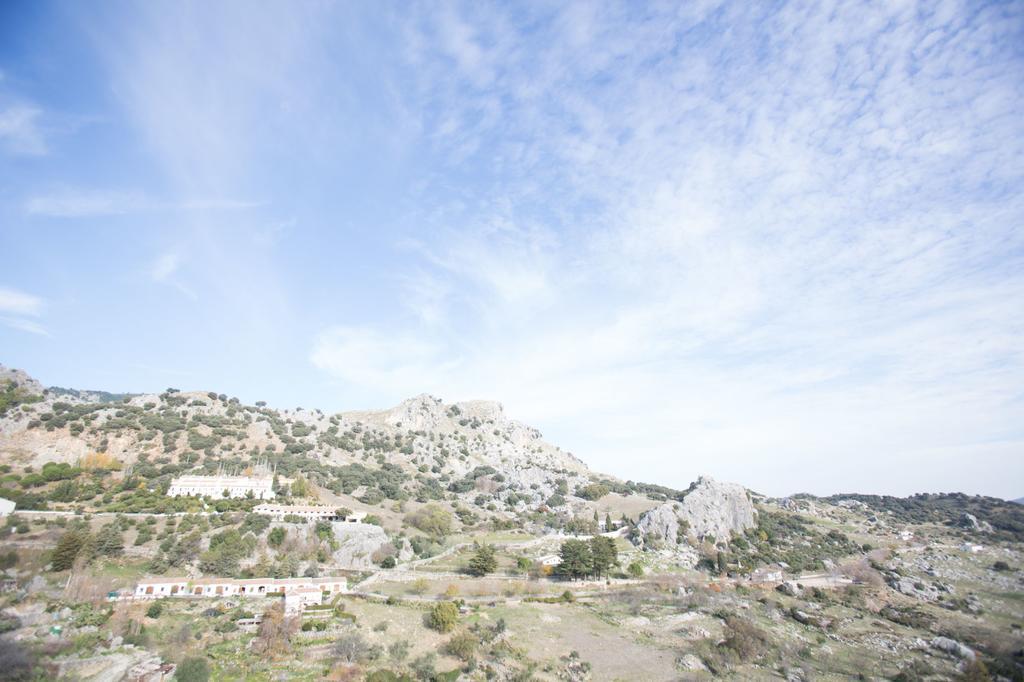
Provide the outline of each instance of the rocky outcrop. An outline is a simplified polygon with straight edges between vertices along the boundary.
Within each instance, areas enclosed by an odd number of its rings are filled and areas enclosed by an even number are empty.
[[[931,647],[949,654],[957,658],[968,660],[974,660],[976,655],[974,651],[965,645],[952,639],[940,636],[932,639],[930,643]]]
[[[965,512],[958,521],[958,525],[962,528],[976,532],[992,533],[993,529],[992,525],[986,521],[979,521],[975,515]]]
[[[365,570],[375,568],[372,559],[374,553],[389,545],[389,539],[383,528],[372,524],[358,524],[337,522],[332,524],[335,538],[338,542],[337,548],[332,555],[333,560],[338,567],[353,570]]]
[[[44,393],[44,388],[41,383],[20,369],[8,368],[0,363],[0,386],[4,386],[10,383],[24,391],[27,395],[40,395]]]
[[[700,477],[689,489],[682,500],[663,504],[645,513],[639,520],[635,536],[639,545],[665,545],[680,544],[688,537],[700,539],[712,536],[718,541],[727,541],[732,533],[739,533],[756,525],[756,511],[745,488],[737,484],[720,483],[708,477]]]

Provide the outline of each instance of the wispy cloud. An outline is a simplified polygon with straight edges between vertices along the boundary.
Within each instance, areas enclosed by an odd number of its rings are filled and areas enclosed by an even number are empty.
[[[30,197],[25,203],[24,209],[28,215],[58,218],[80,218],[141,213],[203,211],[228,211],[249,209],[258,206],[258,202],[221,198],[186,199],[177,201],[158,200],[139,192],[96,190],[73,190],[69,189]]]
[[[195,300],[199,297],[194,290],[185,284],[177,277],[182,261],[181,256],[176,252],[168,252],[160,255],[153,263],[150,269],[149,274],[153,282],[169,285],[191,299]]]
[[[544,424],[599,465],[627,475],[682,482],[705,469],[782,494],[797,488],[909,491],[955,485],[983,487],[1006,472],[1005,448],[1024,448],[1019,387],[1023,379],[1024,204],[1016,190],[1024,180],[1024,141],[1019,55],[1011,48],[1023,26],[1019,10],[951,4],[941,12],[903,7],[726,4],[634,14],[624,5],[575,5],[542,17],[476,7],[410,18],[408,50],[419,79],[415,106],[439,164],[479,169],[474,181],[452,191],[443,172],[419,194],[433,233],[404,299],[417,306],[429,291],[429,314],[408,325],[363,330],[370,340],[400,332],[432,351],[424,355],[388,343],[359,345],[327,333],[317,339],[312,359],[318,367],[389,398],[428,389],[456,397],[493,396],[507,401],[515,413]],[[933,471],[973,452],[971,480],[949,481]],[[342,358],[356,358],[375,372],[343,371]]]
[[[0,322],[9,327],[34,334],[48,335],[46,329],[33,318],[38,318],[42,313],[44,306],[44,301],[38,297],[15,289],[0,287]]]
[[[13,154],[33,156],[44,155],[47,151],[46,141],[41,125],[41,109],[25,103],[12,103],[5,106],[0,103],[0,146]]]

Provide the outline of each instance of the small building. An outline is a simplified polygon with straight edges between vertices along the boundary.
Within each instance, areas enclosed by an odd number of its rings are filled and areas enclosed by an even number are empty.
[[[302,611],[307,605],[318,605],[322,602],[323,592],[315,587],[306,586],[297,588],[285,593],[284,598],[284,608],[286,613],[297,613]]]
[[[13,501],[4,498],[0,498],[0,517],[7,516],[15,512],[16,507],[16,503]]]
[[[536,560],[540,565],[545,566],[551,567],[556,566],[561,564],[562,562],[560,555],[556,554],[551,554],[540,557]]]
[[[187,475],[173,479],[166,495],[174,497],[183,496],[211,497],[217,499],[228,498],[243,498],[251,496],[256,499],[271,499],[275,496],[272,476],[222,476]]]
[[[768,566],[766,567],[760,567],[751,572],[749,579],[751,583],[759,584],[776,583],[782,582],[784,578],[783,570],[778,567]]]

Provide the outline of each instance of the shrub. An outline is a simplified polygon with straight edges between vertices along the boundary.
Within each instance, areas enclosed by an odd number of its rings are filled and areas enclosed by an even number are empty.
[[[766,649],[767,635],[750,621],[730,614],[725,620],[725,638],[722,646],[735,652],[741,660],[748,661],[760,656]]]
[[[397,664],[401,664],[406,659],[411,648],[410,643],[406,640],[398,640],[389,645],[387,650],[390,660]]]
[[[993,563],[992,570],[1000,572],[1005,572],[1010,570],[1010,567],[1007,562],[1000,560]]]
[[[210,676],[209,666],[207,660],[201,657],[192,657],[184,660],[177,668],[175,672],[175,679],[179,682],[206,682]]]
[[[599,499],[605,495],[609,494],[610,490],[606,485],[595,483],[577,489],[576,496],[591,501]]]
[[[283,542],[286,536],[286,530],[282,527],[275,527],[268,535],[267,540],[268,544],[273,547],[279,547]]]
[[[369,649],[368,645],[360,633],[348,633],[339,638],[332,647],[332,652],[335,657],[343,661],[350,663],[355,663],[363,659],[366,655]]]
[[[157,619],[162,615],[163,607],[163,601],[157,601],[150,605],[146,612],[146,616],[150,618]]]
[[[34,663],[29,651],[18,642],[3,637],[0,641],[0,668],[4,680],[18,681],[32,679]]]
[[[427,615],[427,626],[439,632],[444,633],[450,632],[457,625],[459,612],[455,603],[448,601],[435,604]]]
[[[444,536],[451,532],[452,515],[448,511],[436,504],[430,504],[405,517],[405,522],[423,532],[435,536]]]
[[[463,632],[452,636],[445,645],[444,649],[446,653],[459,659],[465,662],[472,660],[479,644],[479,640],[472,634],[468,632]]]

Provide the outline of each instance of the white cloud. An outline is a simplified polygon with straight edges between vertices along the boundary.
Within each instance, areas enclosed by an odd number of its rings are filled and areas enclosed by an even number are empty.
[[[630,477],[682,484],[703,470],[776,493],[849,489],[898,492],[959,487],[1011,495],[1006,476],[1024,478],[1024,464],[1005,455],[1024,447],[1019,387],[1024,380],[1024,261],[1024,203],[1014,190],[1024,179],[1024,126],[1012,94],[1019,91],[1011,29],[994,8],[975,12],[955,2],[951,13],[921,17],[911,6],[782,6],[778,11],[735,4],[682,16],[673,13],[585,12],[573,7],[553,22],[473,11],[433,20],[414,16],[410,54],[421,80],[415,105],[443,162],[485,170],[457,192],[427,182],[420,196],[432,235],[405,299],[418,309],[426,296],[429,314],[396,329],[420,351],[390,341],[389,327],[363,329],[358,339],[321,335],[313,353],[314,365],[354,385],[372,386],[392,399],[429,389],[451,398],[490,397],[506,401],[512,414],[537,422],[594,465]],[[979,464],[946,479],[939,472],[967,455]],[[366,358],[374,371],[357,370],[329,358]]]
[[[167,253],[158,257],[151,270],[151,276],[154,281],[161,282],[165,281],[178,270],[180,259],[176,253]]]
[[[49,336],[49,332],[39,323],[29,319],[3,316],[0,316],[0,323],[12,328],[22,331],[38,335]]]
[[[0,312],[10,314],[33,316],[37,316],[42,312],[43,302],[39,297],[13,289],[0,287]]]
[[[12,153],[21,155],[36,156],[45,154],[47,150],[45,138],[40,125],[41,112],[38,108],[22,103],[14,103],[0,109],[0,145]]]
[[[62,218],[81,218],[151,212],[175,212],[184,211],[197,212],[228,211],[249,209],[259,205],[255,202],[225,198],[196,198],[174,201],[154,199],[141,192],[123,191],[71,189],[64,189],[59,191],[33,196],[26,201],[24,207],[26,213],[35,216]]]
[[[37,318],[42,314],[44,302],[41,298],[15,289],[0,287],[0,323],[18,330],[41,335],[48,335],[46,329],[39,323],[31,318]]]

